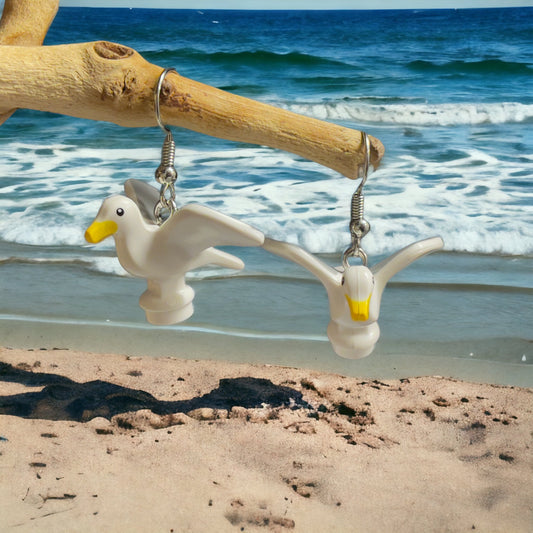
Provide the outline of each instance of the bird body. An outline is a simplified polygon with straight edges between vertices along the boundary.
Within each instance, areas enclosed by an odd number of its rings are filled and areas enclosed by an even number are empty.
[[[440,236],[411,244],[380,263],[371,269],[363,265],[350,265],[343,269],[332,268],[310,253],[295,245],[266,238],[263,247],[270,252],[295,262],[308,270],[321,281],[327,292],[330,310],[330,320],[327,330],[328,337],[336,353],[342,357],[354,359],[365,357],[370,354],[379,338],[380,332],[378,321],[382,294],[388,280],[395,274],[417,259],[443,247],[443,242]]]
[[[140,298],[140,305],[145,311],[148,322],[159,325],[167,325],[185,320],[193,314],[194,290],[186,284],[185,276],[188,271],[209,264],[235,269],[242,269],[245,265],[239,258],[212,247],[217,245],[246,246],[261,246],[264,240],[263,234],[249,225],[204,206],[191,204],[180,209],[159,226],[146,219],[141,212],[142,207],[131,198],[117,194],[104,201],[95,219],[86,232],[86,241],[96,243],[112,235],[115,241],[117,256],[124,269],[134,276],[147,279],[147,289]]]

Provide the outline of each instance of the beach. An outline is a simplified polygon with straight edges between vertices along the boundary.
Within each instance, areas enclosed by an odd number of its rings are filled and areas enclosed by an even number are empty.
[[[533,285],[532,134],[530,9],[338,11],[238,11],[70,8],[61,6],[46,36],[45,46],[104,39],[130,46],[155,65],[176,68],[181,75],[229,92],[371,134],[386,146],[381,166],[369,174],[365,187],[365,218],[372,227],[362,243],[371,268],[409,244],[439,235],[445,249],[416,261],[391,279],[383,294],[379,320],[381,335],[373,355],[392,359],[381,378],[439,374],[478,381],[533,386]],[[145,280],[131,278],[118,263],[112,238],[90,246],[83,237],[106,197],[124,193],[124,181],[133,178],[158,187],[153,175],[160,162],[163,137],[160,128],[126,128],[109,123],[20,109],[0,129],[0,345],[23,348],[56,347],[102,352],[183,357],[182,345],[211,359],[299,366],[354,376],[366,375],[366,368],[337,359],[331,351],[326,334],[330,314],[326,292],[315,276],[300,266],[257,247],[229,247],[225,250],[245,262],[241,271],[210,266],[189,271],[186,282],[195,290],[194,314],[187,322],[168,328],[150,328],[137,301],[147,286]],[[350,201],[357,183],[324,166],[283,151],[211,137],[176,127],[177,205],[200,204],[253,226],[267,237],[298,245],[332,267],[339,267],[349,242]],[[395,357],[419,358],[420,365],[396,364]],[[473,364],[479,368],[464,375],[455,369]],[[222,341],[229,349],[216,350]]]
[[[190,359],[140,357],[59,350],[26,350],[1,348],[0,353],[0,469],[0,530],[5,531],[194,531],[475,531],[530,532],[533,518],[532,389],[471,383],[442,377],[391,379],[365,379],[279,366]]]
[[[365,216],[372,228],[362,244],[372,269],[406,245],[440,235],[445,248],[419,260],[394,276],[384,291],[378,320],[381,333],[372,355],[356,361],[336,356],[325,333],[331,316],[326,290],[311,272],[260,247],[221,247],[245,262],[240,272],[210,265],[187,273],[186,281],[194,291],[194,313],[187,321],[167,326],[150,326],[138,302],[147,280],[132,277],[118,264],[113,239],[89,246],[83,236],[107,196],[124,193],[124,181],[133,178],[154,186],[163,137],[159,128],[133,128],[29,110],[18,110],[0,130],[0,532],[226,532],[242,531],[349,532],[531,532],[533,524],[533,265],[531,41],[531,8],[388,11],[258,11],[60,8],[44,45],[107,39],[133,48],[149,61],[222,90],[371,134],[382,141],[387,153],[365,183]],[[269,238],[300,246],[333,268],[339,268],[349,242],[350,200],[357,183],[301,157],[263,146],[226,141],[175,128],[178,208],[197,203],[249,224]]]

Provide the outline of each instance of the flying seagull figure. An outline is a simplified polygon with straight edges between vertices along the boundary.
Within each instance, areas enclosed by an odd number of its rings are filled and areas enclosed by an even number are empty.
[[[95,219],[84,234],[88,243],[97,243],[110,236],[114,237],[118,259],[124,269],[134,276],[147,279],[147,290],[141,295],[139,303],[145,311],[148,322],[157,325],[167,325],[187,320],[193,313],[194,290],[185,282],[185,275],[188,271],[209,264],[235,269],[243,269],[244,263],[238,258],[213,247],[215,246],[262,246],[265,236],[259,231],[244,223],[204,206],[191,204],[178,210],[160,226],[155,223],[151,210],[159,197],[159,190],[136,180],[128,180],[125,185],[126,196],[116,195],[105,199]]]
[[[327,291],[330,308],[330,321],[327,330],[328,337],[335,352],[342,357],[353,359],[362,358],[370,354],[379,338],[380,330],[377,322],[379,315],[382,293],[389,279],[417,259],[443,247],[443,241],[439,236],[411,244],[370,269],[363,265],[350,265],[341,271],[329,266],[312,254],[295,245],[266,238],[262,247],[272,253],[292,261],[305,268],[319,279]]]

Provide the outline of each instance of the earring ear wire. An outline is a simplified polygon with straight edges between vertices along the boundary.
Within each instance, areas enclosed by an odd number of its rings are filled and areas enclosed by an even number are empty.
[[[370,163],[370,141],[366,132],[362,132],[362,143],[365,147],[365,159],[360,170],[361,178],[361,182],[352,196],[351,203],[351,218],[349,227],[351,236],[351,244],[343,254],[343,267],[346,269],[349,265],[348,259],[351,257],[359,257],[365,267],[368,260],[367,255],[360,246],[362,238],[369,232],[371,227],[369,222],[364,217],[364,199],[363,188],[367,180]]]
[[[163,82],[167,74],[172,71],[176,72],[175,68],[168,68],[163,70],[159,77],[158,82],[154,90],[154,109],[157,122],[162,131],[166,133],[165,140],[163,144],[161,156],[161,162],[155,173],[155,179],[161,186],[160,193],[160,197],[154,209],[154,215],[159,226],[176,211],[175,194],[175,182],[177,179],[177,172],[174,165],[175,153],[175,143],[170,129],[162,122],[160,110],[160,95],[162,88]]]
[[[160,128],[166,133],[170,132],[169,128],[162,122],[160,111],[160,96],[162,88],[163,83],[166,76],[169,72],[178,72],[173,68],[165,68],[161,73],[158,79],[157,84],[154,90],[154,109],[156,117],[157,122]]]

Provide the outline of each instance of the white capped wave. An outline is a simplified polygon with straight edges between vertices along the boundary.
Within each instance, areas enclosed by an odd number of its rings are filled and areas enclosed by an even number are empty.
[[[511,102],[489,103],[453,103],[431,104],[408,103],[402,104],[369,104],[356,100],[325,103],[293,104],[286,106],[290,111],[324,120],[349,120],[361,123],[392,124],[415,126],[446,126],[515,123],[529,122],[533,120],[533,105]]]
[[[427,160],[420,153],[395,156],[369,177],[366,188],[365,216],[373,227],[364,241],[364,248],[372,255],[389,253],[416,240],[438,235],[444,238],[447,250],[517,255],[533,255],[533,192],[528,188],[512,184],[518,175],[523,181],[533,174],[533,155],[524,154],[514,159],[500,157],[489,151],[468,148],[446,161]],[[209,152],[198,150],[180,150],[176,161],[179,167],[178,204],[201,203],[247,222],[271,237],[299,244],[314,253],[340,253],[350,241],[348,229],[350,199],[356,183],[316,164],[283,152],[257,147],[239,147],[235,149]],[[116,165],[114,150],[81,149],[68,151],[54,145],[57,156],[39,157],[35,152],[43,147],[27,147],[23,157],[13,157],[8,145],[0,146],[0,175],[9,176],[0,181],[0,240],[17,243],[56,246],[85,246],[84,231],[93,219],[105,197],[122,191],[123,181],[128,177],[136,177],[154,185],[153,174],[159,155],[157,150],[147,149],[148,158],[139,169],[127,157],[139,158],[139,151],[119,150],[121,161]],[[94,266],[98,270],[110,273],[122,273],[121,266],[106,259]],[[80,153],[103,162],[80,168],[78,162]],[[28,158],[34,165],[19,176],[15,170]],[[114,246],[110,239],[98,245],[94,250],[110,250]],[[123,168],[129,169],[126,177]]]

